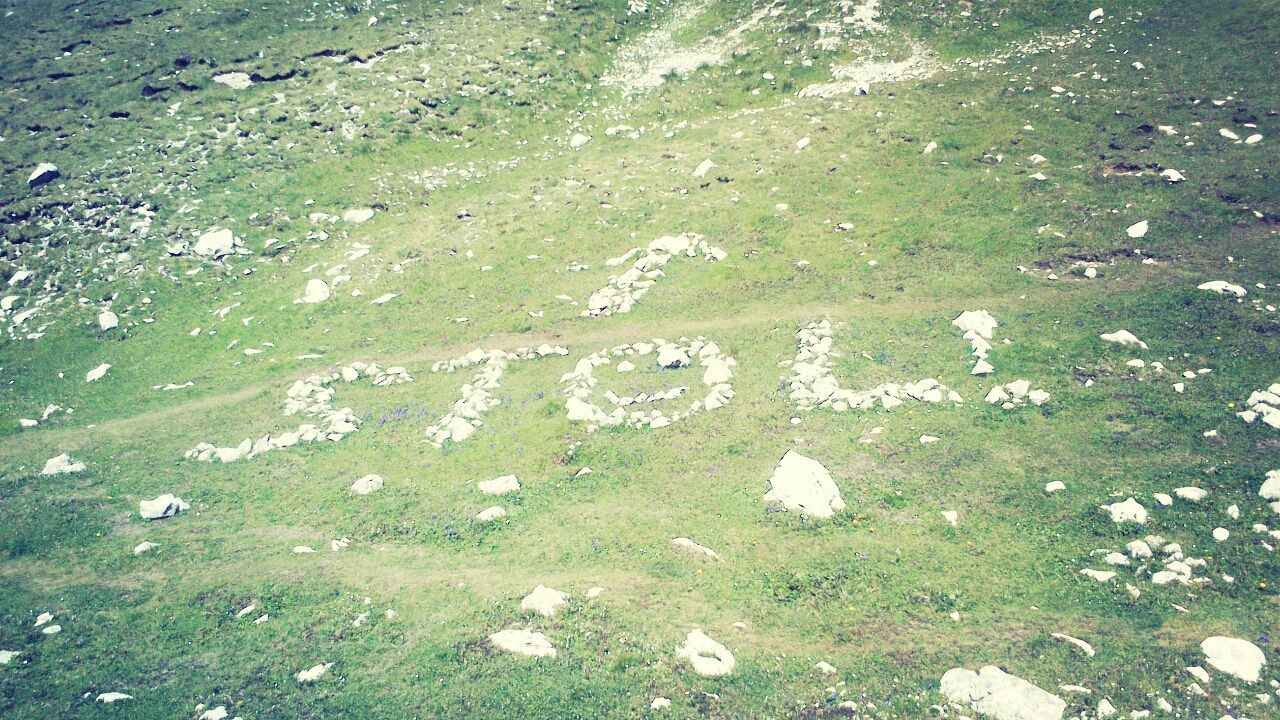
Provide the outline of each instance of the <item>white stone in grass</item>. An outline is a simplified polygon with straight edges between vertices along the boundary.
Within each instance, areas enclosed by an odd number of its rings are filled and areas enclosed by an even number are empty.
[[[659,710],[671,708],[671,700],[665,697],[655,697],[650,704],[650,708],[653,710]]]
[[[295,304],[317,304],[329,299],[331,295],[330,289],[324,280],[317,278],[313,278],[308,281],[305,288],[303,297],[295,300]]]
[[[488,639],[493,646],[510,653],[532,657],[556,657],[557,652],[546,636],[542,633],[526,629],[506,629],[490,635]]]
[[[1217,527],[1212,532],[1212,536],[1216,542],[1225,542],[1230,536],[1230,531],[1222,527]]]
[[[364,208],[356,208],[347,210],[343,212],[342,217],[343,221],[352,224],[361,224],[370,220],[374,215],[374,209],[366,207]]]
[[[1172,505],[1173,500],[1171,495],[1163,493],[1153,493],[1153,496],[1160,505],[1166,507]]]
[[[321,663],[304,670],[298,671],[295,675],[296,680],[300,683],[312,683],[316,681],[326,673],[333,665],[333,663]]]
[[[1117,573],[1113,571],[1101,571],[1087,568],[1081,570],[1080,574],[1084,575],[1099,582],[1108,582],[1115,578]]]
[[[1143,220],[1128,227],[1126,230],[1128,237],[1136,239],[1145,237],[1149,230],[1149,221]]]
[[[105,331],[117,328],[119,324],[119,318],[115,313],[109,310],[103,310],[98,316],[98,323],[102,331]]]
[[[699,675],[712,677],[728,675],[736,665],[736,660],[728,649],[705,634],[698,628],[688,634],[683,644],[677,647],[676,652],[677,656],[686,660]]]
[[[578,149],[586,145],[591,141],[591,137],[580,133],[572,136],[569,143],[570,149]]]
[[[838,672],[835,667],[824,661],[821,661],[814,665],[814,669],[825,676],[835,676]]]
[[[1105,14],[1103,8],[1098,8],[1094,9],[1088,16],[1089,21],[1101,21],[1104,17]]]
[[[1124,501],[1100,506],[1103,510],[1108,512],[1113,522],[1120,524],[1126,523],[1145,524],[1148,517],[1147,511],[1133,496]]]
[[[721,560],[720,556],[711,549],[700,544],[687,537],[678,537],[671,540],[671,544],[679,549],[686,551],[692,554],[709,558],[717,561]]]
[[[158,545],[149,541],[143,541],[134,547],[132,552],[136,556],[141,555],[152,550],[158,546]]]
[[[8,665],[16,658],[21,655],[21,651],[0,650],[0,665]]]
[[[112,366],[109,364],[103,363],[86,373],[85,382],[93,382],[101,379]]]
[[[1115,332],[1101,334],[1099,337],[1105,341],[1119,344],[1122,346],[1137,345],[1145,350],[1148,347],[1146,343],[1138,339],[1134,334],[1127,330],[1122,329]]]
[[[1220,128],[1219,131],[1220,136],[1229,140],[1235,141],[1240,139],[1238,135],[1233,131],[1229,129],[1225,128]]]
[[[492,506],[483,510],[476,515],[476,520],[480,522],[489,522],[505,516],[508,512],[500,506]]]
[[[1058,633],[1052,633],[1051,637],[1058,641],[1067,643],[1076,647],[1088,657],[1094,657],[1096,653],[1095,649],[1087,642],[1066,634]]]
[[[1256,144],[1263,139],[1263,135],[1258,133],[1254,133],[1245,138],[1244,143],[1247,145],[1251,145]]]
[[[108,704],[124,700],[130,700],[134,698],[130,695],[117,692],[107,692],[99,694],[96,698],[96,701]]]
[[[1237,297],[1243,297],[1247,295],[1247,290],[1241,286],[1230,283],[1226,281],[1217,280],[1203,283],[1197,286],[1198,289],[1212,291],[1221,294],[1231,294]]]
[[[919,442],[922,444],[932,444],[940,441],[940,437],[927,435],[920,435]]]
[[[1266,665],[1266,659],[1261,649],[1252,643],[1245,640],[1221,636],[1215,636],[1205,639],[1201,644],[1201,648],[1205,655],[1209,664],[1216,669],[1250,683],[1255,682],[1259,679],[1261,668]]]
[[[44,476],[74,473],[80,472],[86,469],[86,465],[82,462],[74,461],[68,454],[64,453],[47,460],[40,474]]]
[[[998,321],[989,313],[985,309],[976,311],[966,311],[954,318],[951,324],[966,333],[973,332],[986,339],[991,339],[994,331],[999,325]]]
[[[709,159],[704,159],[695,169],[692,174],[693,177],[700,179],[705,177],[708,172],[716,166],[714,162]]]
[[[384,487],[384,481],[382,477],[376,474],[368,474],[353,482],[349,489],[353,494],[360,495],[367,495]]]
[[[56,165],[46,162],[40,162],[29,175],[28,182],[29,187],[33,188],[47,183],[52,181],[60,176],[60,172]]]
[[[531,593],[522,599],[520,605],[521,610],[533,611],[547,617],[553,616],[561,609],[568,606],[568,595],[561,591],[538,584]]]
[[[49,623],[54,619],[54,615],[48,612],[43,612],[38,615],[33,627],[40,627]]]
[[[224,706],[221,705],[205,711],[199,716],[198,720],[225,720],[229,715]],[[198,711],[204,706],[197,706],[196,710]]]
[[[1066,706],[1065,701],[1025,680],[1009,674],[994,666],[984,666],[977,672],[962,668],[955,668],[946,672],[941,679],[940,690],[947,700],[962,708],[1000,720],[1060,720]]]
[[[201,235],[192,249],[198,255],[216,259],[235,253],[235,240],[234,235],[230,229],[215,227]]]
[[[139,513],[142,518],[148,520],[155,520],[167,518],[189,509],[189,504],[171,493],[165,493],[150,501],[144,500],[139,502]]]
[[[254,83],[248,74],[241,72],[229,72],[213,76],[213,81],[235,90],[241,90],[246,89]]]
[[[938,148],[938,144],[934,141],[930,141],[923,149],[922,154],[926,155],[931,154]]]
[[[1280,469],[1267,472],[1263,483],[1258,492],[1259,496],[1268,501],[1280,501]]]
[[[373,300],[371,304],[382,305],[398,297],[398,294],[394,293],[387,293]]]
[[[846,506],[839,489],[826,468],[819,462],[789,449],[781,459],[769,481],[771,487],[764,496],[766,502],[773,501],[779,503],[787,510],[819,518],[831,518],[836,511],[843,510]]]
[[[47,635],[52,635],[60,633],[62,631],[62,627],[56,623],[52,625],[48,625],[42,628],[41,633]]]
[[[1051,481],[1045,485],[1044,490],[1045,494],[1053,494],[1065,490],[1066,487],[1064,481]]]
[[[1161,172],[1161,176],[1171,183],[1175,183],[1185,181],[1185,176],[1176,169],[1168,168]]]
[[[516,475],[505,475],[494,479],[477,483],[477,488],[483,493],[487,495],[502,495],[518,491],[521,487]]]
[[[1209,493],[1205,490],[1198,487],[1188,486],[1174,489],[1174,494],[1178,497],[1193,502],[1198,502],[1204,499]]]
[[[951,510],[940,512],[943,519],[953,527],[958,527],[959,515],[957,511]]]

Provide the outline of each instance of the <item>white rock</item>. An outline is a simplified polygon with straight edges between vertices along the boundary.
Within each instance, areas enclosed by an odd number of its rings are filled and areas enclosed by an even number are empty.
[[[1126,230],[1127,236],[1134,239],[1145,237],[1149,229],[1149,221],[1143,220],[1128,227]]]
[[[582,134],[574,134],[571,138],[569,143],[570,149],[578,149],[588,144],[591,140],[590,136]]]
[[[547,617],[553,616],[562,608],[567,607],[568,601],[568,595],[561,591],[546,587],[539,583],[530,594],[523,598],[520,604],[521,610],[533,611]]]
[[[703,633],[700,629],[695,629],[687,635],[685,642],[676,649],[677,656],[688,661],[696,673],[705,676],[721,676],[728,675],[737,663],[730,650]]]
[[[1099,337],[1105,341],[1116,343],[1123,346],[1136,345],[1144,349],[1147,349],[1147,344],[1137,338],[1134,334],[1127,330],[1120,330],[1115,332],[1103,334]]]
[[[0,650],[0,665],[7,665],[11,663],[13,659],[17,658],[21,653],[20,651]]]
[[[706,159],[699,164],[692,173],[692,176],[699,179],[704,178],[708,172],[716,166],[714,162],[709,159]]]
[[[825,676],[835,676],[838,672],[835,667],[824,661],[819,661],[813,668]]]
[[[957,527],[959,518],[958,512],[953,510],[942,511],[941,514],[945,521],[949,523],[952,527]]]
[[[1221,636],[1215,636],[1205,639],[1201,644],[1201,648],[1205,655],[1209,664],[1216,669],[1250,683],[1255,682],[1259,679],[1261,669],[1266,663],[1266,658],[1261,649],[1252,643],[1245,640]]]
[[[1212,291],[1221,294],[1231,294],[1237,297],[1243,297],[1247,295],[1247,290],[1241,286],[1220,280],[1217,280],[1204,283],[1196,287],[1199,289]]]
[[[148,520],[156,520],[170,517],[189,509],[189,504],[172,494],[167,493],[159,496],[153,500],[139,502],[139,513],[142,518]]]
[[[350,488],[350,492],[357,495],[367,495],[384,487],[384,480],[380,475],[374,474],[368,474],[353,482]]]
[[[370,220],[374,215],[374,209],[366,207],[362,208],[349,209],[343,212],[342,217],[342,221],[352,224],[361,224]]]
[[[215,227],[206,232],[199,237],[193,249],[197,255],[206,256],[217,259],[235,252],[235,239],[232,231],[228,229]]]
[[[518,491],[521,487],[516,475],[505,475],[494,479],[477,483],[477,488],[483,493],[487,495],[503,495],[509,493]]]
[[[525,629],[506,629],[488,636],[490,643],[496,648],[519,655],[534,657],[556,657],[556,650],[546,636],[541,633]]]
[[[47,460],[40,474],[44,476],[53,475],[74,473],[83,471],[86,467],[85,463],[73,461],[68,454],[64,453]]]
[[[999,325],[996,319],[985,310],[963,312],[952,321],[952,325],[964,332],[974,332],[986,339],[991,339],[994,331]]]
[[[246,89],[254,83],[248,74],[241,72],[230,72],[213,76],[213,81],[236,90],[241,90]]]
[[[977,673],[964,668],[955,668],[946,672],[941,679],[941,693],[952,703],[998,720],[1060,720],[1067,704],[1064,700],[1020,678],[1008,674],[994,666],[984,666]]]
[[[398,294],[394,293],[387,293],[381,296],[380,296],[372,301],[371,304],[382,305],[398,297]]]
[[[28,181],[28,185],[32,188],[51,182],[60,176],[60,172],[56,165],[46,162],[40,162],[34,169],[29,176]]]
[[[1120,524],[1129,522],[1139,524],[1145,524],[1149,515],[1145,508],[1131,496],[1126,501],[1101,506],[1103,510],[1108,512],[1113,522]]]
[[[130,695],[117,692],[107,692],[99,694],[96,698],[96,701],[108,704],[123,700],[130,700],[134,698]]]
[[[98,316],[98,323],[101,330],[106,331],[118,327],[119,323],[119,318],[115,313],[109,310],[103,310]]]
[[[1089,21],[1101,21],[1104,17],[1104,12],[1103,8],[1097,8],[1091,12],[1088,17]]]
[[[1218,527],[1212,531],[1212,536],[1216,542],[1223,542],[1230,538],[1230,532],[1226,528]]]
[[[650,708],[653,710],[659,710],[666,709],[671,707],[671,700],[665,697],[655,697],[650,704]]]
[[[104,363],[87,372],[85,378],[85,382],[93,382],[101,379],[112,366],[109,364]]]
[[[1051,637],[1061,642],[1065,642],[1074,646],[1080,650],[1088,657],[1093,657],[1096,653],[1095,649],[1088,643],[1072,636],[1060,633],[1052,633]]]
[[[504,508],[497,506],[492,506],[483,510],[477,514],[476,519],[481,522],[490,522],[506,515],[507,513]]]
[[[680,549],[685,550],[693,554],[707,557],[716,560],[721,560],[720,556],[712,550],[686,537],[678,537],[671,540],[671,544]]]
[[[1174,493],[1177,497],[1185,499],[1192,502],[1198,502],[1204,499],[1208,495],[1208,491],[1198,487],[1187,486],[1174,489]]]
[[[1065,485],[1063,481],[1051,481],[1044,486],[1044,493],[1051,494],[1065,490]]]
[[[149,541],[144,541],[133,547],[133,553],[135,556],[143,554],[150,551],[158,546],[158,545]]]
[[[839,490],[827,469],[819,462],[798,453],[790,449],[779,462],[770,480],[770,488],[763,498],[767,501],[779,502],[785,509],[820,518],[829,518],[846,507]]]
[[[333,665],[333,663],[323,663],[315,665],[310,668],[297,672],[294,676],[299,683],[311,683],[316,681],[328,671]]]
[[[324,280],[317,278],[311,278],[306,284],[303,297],[295,301],[296,303],[309,304],[317,304],[329,299],[331,295],[330,288]]]

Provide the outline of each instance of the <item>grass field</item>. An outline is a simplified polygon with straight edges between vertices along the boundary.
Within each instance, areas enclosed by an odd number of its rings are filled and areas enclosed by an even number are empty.
[[[1238,418],[1251,394],[1280,381],[1280,83],[1280,19],[1269,2],[1212,0],[1097,4],[1019,0],[1006,2],[665,0],[656,2],[416,1],[4,0],[0,15],[0,299],[0,652],[1,718],[135,718],[299,718],[1103,718],[1280,718],[1275,514],[1258,490],[1280,463],[1280,429]],[[589,427],[569,419],[563,377],[594,352],[631,343],[703,337],[735,359],[732,401],[659,428]],[[338,442],[305,443],[222,464],[183,457],[201,441],[227,448],[315,421],[281,414],[291,384],[360,361],[406,368],[412,383],[336,383],[333,402],[364,421]],[[849,391],[936,377],[965,400],[850,411],[799,407],[788,394],[799,329],[827,317],[834,328],[834,377]],[[680,232],[697,234],[726,254],[719,262],[675,256],[630,312],[583,318],[590,297],[625,268],[605,261]],[[435,448],[424,433],[453,407],[477,370],[432,371],[475,348],[513,352],[547,343],[569,354],[510,362],[473,436]],[[1065,700],[1065,715],[1008,715],[949,703],[938,684],[946,670],[994,665]],[[781,511],[763,500],[778,460],[793,449],[825,465],[848,506],[827,520]],[[701,368],[665,369],[637,360],[633,374],[597,367],[595,397],[689,387],[691,395],[658,405],[669,416],[702,394]],[[1180,545],[1193,579],[1157,585],[1167,554],[1112,567],[1103,556],[1149,535]],[[1251,641],[1269,661],[1252,683],[1209,663],[1200,643],[1213,635]],[[700,677],[675,650],[697,628],[729,648],[737,664],[728,676]],[[975,357],[952,318],[981,309],[998,319],[988,376],[969,375]],[[557,656],[532,659],[498,650],[487,636],[510,627],[544,632]],[[982,401],[992,387],[1020,379],[1049,392],[1048,402],[1005,409]],[[213,227],[230,228],[244,250],[222,258],[197,255],[195,242]],[[549,618],[519,608],[537,584],[567,592],[568,606]],[[168,492],[190,504],[173,518],[142,520],[137,505]],[[1134,497],[1150,513],[1145,525],[1117,524],[1100,506]],[[489,498],[475,484],[514,473],[519,492]],[[43,476],[45,461],[66,452],[85,469]],[[332,286],[325,302],[297,303],[313,278]],[[640,64],[662,80],[652,88],[620,82]],[[677,536],[715,550],[719,562],[673,548]],[[1098,337],[1124,328],[1149,346],[1121,346]],[[373,472],[386,486],[362,497],[348,487]],[[1200,501],[1154,498],[1186,486],[1209,491]],[[1248,291],[1242,298],[1197,288],[1218,279]],[[61,176],[32,188],[27,178],[44,161]],[[850,92],[818,95],[804,89],[848,79]],[[1088,641],[1095,655],[1053,638],[1055,632]],[[229,72],[248,76],[242,90],[213,79]],[[374,210],[363,224],[340,219],[357,207]],[[475,517],[492,504],[508,512],[490,523]],[[295,673],[332,662],[314,683]],[[1081,569],[1119,573],[1100,582]]]

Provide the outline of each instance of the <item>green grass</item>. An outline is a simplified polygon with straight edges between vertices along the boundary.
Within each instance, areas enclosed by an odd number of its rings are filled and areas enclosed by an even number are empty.
[[[1186,717],[1269,717],[1253,694],[1268,691],[1216,673],[1207,698],[1186,695],[1202,638],[1224,633],[1270,646],[1280,565],[1249,526],[1276,522],[1255,491],[1280,458],[1276,432],[1232,416],[1249,392],[1275,382],[1278,341],[1274,289],[1277,200],[1274,49],[1280,26],[1262,2],[1140,3],[1112,10],[1095,38],[1082,3],[974,3],[970,18],[930,2],[885,3],[890,32],[826,52],[812,48],[819,22],[840,21],[837,4],[791,2],[744,38],[744,51],[629,101],[598,83],[619,48],[674,12],[671,3],[628,17],[624,3],[241,3],[151,5],[15,6],[0,30],[20,39],[0,67],[15,89],[0,96],[1,279],[26,266],[38,283],[5,290],[24,309],[52,287],[57,298],[28,324],[52,323],[38,341],[0,339],[0,649],[24,653],[0,671],[0,716],[191,718],[200,702],[245,717],[591,718],[648,716],[653,697],[671,697],[671,717],[828,717],[852,699],[867,717],[928,718],[946,669],[995,664],[1048,690],[1079,683],[1093,695],[1064,695],[1075,713],[1109,698],[1125,715],[1167,697]],[[567,420],[560,378],[582,357],[622,342],[706,335],[738,360],[733,403],[662,429],[588,432]],[[293,380],[356,360],[407,366],[415,382],[388,388],[338,384],[336,401],[366,421],[342,442],[300,446],[225,466],[182,459],[198,441],[225,445],[297,425],[280,407]],[[799,411],[782,388],[800,325],[826,316],[835,324],[836,376],[849,389],[936,376],[967,398],[964,406],[907,404],[888,412]],[[1047,33],[1080,41],[982,69],[958,63],[927,80],[873,86],[870,96],[798,100],[794,92],[863,54],[923,43],[945,61],[991,56]],[[477,348],[510,350],[547,342],[569,347],[569,356],[513,363],[473,438],[435,449],[422,432],[449,409],[473,371],[431,373],[431,365]],[[661,235],[694,231],[729,254],[720,264],[678,257],[629,315],[579,318],[585,299],[616,271],[603,261]],[[1089,553],[1157,533],[1206,563],[1206,587],[1155,586],[1129,569],[1107,585],[1078,574],[1103,562]],[[827,522],[767,511],[762,498],[776,460],[792,447],[829,467],[850,509]],[[168,256],[163,246],[218,224],[233,228],[253,254],[220,265]],[[700,678],[675,658],[675,646],[699,626],[739,658],[729,678]],[[968,376],[972,358],[950,319],[983,307],[999,319],[990,377]],[[560,656],[532,662],[492,650],[487,634],[526,623],[548,634]],[[292,302],[357,242],[372,246],[327,303]],[[689,45],[738,25],[756,7],[721,1],[675,35]],[[990,386],[1019,378],[1053,393],[1048,405],[1005,411],[980,401]],[[601,390],[700,384],[696,370],[618,375],[601,368]],[[536,621],[517,607],[537,583],[570,593],[568,612]],[[1147,528],[1116,527],[1097,506],[1133,495],[1153,510]],[[190,501],[191,510],[165,522],[141,522],[136,503],[167,491]],[[146,202],[157,214],[145,239],[100,219]],[[306,215],[367,205],[379,211],[367,225],[314,226]],[[236,92],[209,80],[226,70],[298,74]],[[1212,490],[1204,502],[1156,509],[1150,495],[1190,484]],[[65,187],[26,188],[28,168],[48,158],[63,168]],[[89,466],[79,475],[39,476],[44,460],[65,451]],[[720,552],[724,562],[693,561],[668,546],[685,535]],[[473,484],[514,472],[524,488],[495,502]],[[1097,335],[1126,327],[1152,346],[1141,353],[1102,343]],[[360,69],[315,53],[368,58],[408,41],[422,44]],[[1194,288],[1214,278],[1249,287],[1244,304]],[[1233,146],[1216,129],[1256,122],[1262,143]],[[348,495],[349,483],[375,471],[388,485],[367,498]],[[1049,637],[1056,631],[1087,639],[1099,650],[1091,660]],[[52,402],[75,409],[28,430],[17,426]],[[335,666],[315,685],[298,685],[293,673],[325,661]],[[96,313],[108,298],[125,331],[98,331]],[[1070,273],[1076,259],[1102,263],[1094,281]],[[32,625],[47,610],[64,631],[45,637]],[[1165,375],[1124,366],[1136,356],[1165,363]],[[489,525],[472,518],[492,503],[511,514]],[[621,122],[644,130],[639,140],[603,133]],[[1212,367],[1175,394],[1174,374]],[[136,699],[106,707],[92,699],[111,690]],[[1194,146],[1152,128],[1167,124],[1194,135]],[[1123,233],[1144,218],[1152,232],[1139,242]],[[718,166],[700,182],[689,174],[706,157]],[[103,361],[114,367],[90,385],[82,374]],[[1157,173],[1170,166],[1189,179],[1170,186]],[[570,152],[567,137],[581,130],[593,141]],[[811,670],[820,659],[839,667],[838,679]],[[145,538],[160,547],[136,558],[130,549]],[[153,385],[191,381],[195,387],[164,393]],[[428,170],[444,187],[414,182]],[[143,84],[170,88],[144,99]]]

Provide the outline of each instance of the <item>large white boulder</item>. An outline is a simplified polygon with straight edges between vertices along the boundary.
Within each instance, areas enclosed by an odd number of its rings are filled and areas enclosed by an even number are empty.
[[[60,173],[56,165],[46,162],[42,162],[37,165],[28,178],[28,185],[32,188],[51,182],[59,177]]]
[[[1202,641],[1201,646],[1209,664],[1216,669],[1250,683],[1259,681],[1261,668],[1266,665],[1266,659],[1261,649],[1249,641],[1223,636],[1213,636]]]
[[[353,494],[360,495],[367,495],[383,487],[385,482],[382,477],[376,474],[368,474],[358,479],[350,485],[350,490]]]
[[[119,324],[119,319],[117,315],[110,310],[103,310],[98,317],[98,323],[101,330],[105,331],[117,328]]]
[[[677,656],[688,661],[696,673],[705,676],[723,676],[731,673],[737,662],[728,649],[705,634],[698,628],[687,634],[685,642],[676,649]]]
[[[494,479],[477,483],[478,490],[487,495],[503,495],[509,493],[518,491],[521,487],[516,475],[505,475]]]
[[[329,299],[332,294],[328,285],[324,280],[317,278],[313,278],[308,281],[305,288],[303,296],[295,302],[306,304],[317,304]]]
[[[952,703],[998,720],[1061,720],[1066,704],[1064,700],[1018,677],[1008,674],[994,666],[985,666],[976,672],[963,668],[954,668],[946,672],[941,679],[941,692]]]
[[[820,518],[831,518],[835,512],[846,507],[838,487],[825,467],[820,462],[789,449],[779,462],[770,480],[770,489],[764,496],[764,500],[778,502],[788,510]]]

